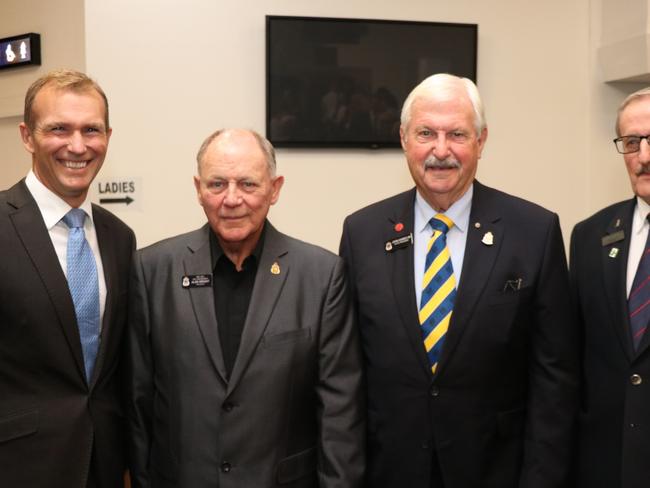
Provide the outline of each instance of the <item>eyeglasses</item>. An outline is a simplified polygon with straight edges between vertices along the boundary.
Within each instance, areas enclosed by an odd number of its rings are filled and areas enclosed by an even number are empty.
[[[650,144],[650,134],[645,136],[638,136],[634,135],[626,136],[619,137],[613,140],[615,144],[617,151],[622,154],[626,154],[638,152],[640,149],[641,140],[645,139],[648,144]]]

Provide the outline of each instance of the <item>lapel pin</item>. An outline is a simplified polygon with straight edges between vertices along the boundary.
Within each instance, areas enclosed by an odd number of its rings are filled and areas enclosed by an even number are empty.
[[[182,287],[184,288],[188,288],[190,285],[190,280],[188,276],[183,276],[182,281]]]
[[[278,263],[276,262],[274,262],[271,267],[270,270],[271,273],[275,275],[281,274],[280,273],[280,267]]]
[[[475,228],[478,229],[481,227],[481,223],[479,222],[475,222],[474,225]]]
[[[616,258],[618,254],[619,250],[618,248],[614,247],[610,250],[609,255],[609,257],[612,258]]]
[[[617,218],[615,225],[616,228],[620,227],[620,218]]]
[[[395,224],[394,229],[397,232],[401,232],[404,228],[404,224],[400,222],[399,222]]]
[[[489,231],[484,234],[484,235],[481,242],[485,245],[488,246],[492,246],[494,242],[494,238],[493,233]]]

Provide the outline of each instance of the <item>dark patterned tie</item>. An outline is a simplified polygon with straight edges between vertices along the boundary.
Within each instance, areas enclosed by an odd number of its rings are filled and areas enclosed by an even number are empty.
[[[641,259],[636,273],[628,300],[628,306],[630,317],[631,332],[635,350],[637,349],[645,332],[650,320],[650,233],[649,233]]]

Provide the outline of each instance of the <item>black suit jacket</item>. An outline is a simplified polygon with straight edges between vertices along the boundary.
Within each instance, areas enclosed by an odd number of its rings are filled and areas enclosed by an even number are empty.
[[[436,449],[445,488],[545,488],[568,487],[567,474],[571,457],[577,397],[577,371],[575,326],[571,320],[565,255],[557,216],[535,205],[475,183],[463,267],[455,306],[436,375],[431,374],[419,325],[415,293],[412,245],[387,251],[385,243],[413,233],[415,189],[359,210],[345,220],[340,252],[346,260],[356,302],[368,383],[368,486],[375,488],[431,488],[432,450]],[[489,231],[494,236],[492,245],[485,237]],[[403,231],[394,230],[397,223],[405,225]]]
[[[158,243],[136,252],[129,317],[130,403],[129,413],[132,479],[135,488],[236,488],[285,486],[295,488],[352,488],[360,486],[364,465],[364,423],[361,381],[361,362],[358,337],[342,260],[329,252],[281,234],[268,223],[239,350],[229,380],[226,375],[211,285],[207,278],[212,272],[208,226]]]
[[[93,214],[107,286],[107,296],[98,358],[90,386],[86,382],[79,336],[74,307],[65,277],[39,210],[25,184],[20,182],[0,195],[0,487],[85,488],[89,476],[96,487],[122,487],[125,466],[123,443],[123,412],[117,375],[121,339],[126,317],[128,274],[135,242],[132,230],[103,208],[93,206]]]
[[[628,315],[626,286],[627,264],[635,199],[607,207],[574,227],[571,242],[571,280],[582,335],[583,351],[583,381],[580,420],[580,450],[577,487],[632,488],[647,488],[650,483],[650,334],[646,333],[637,351],[633,348]],[[634,379],[632,375],[640,375],[640,382]]]

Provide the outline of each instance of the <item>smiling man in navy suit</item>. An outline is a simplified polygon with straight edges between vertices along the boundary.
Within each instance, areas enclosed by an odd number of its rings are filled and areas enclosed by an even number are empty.
[[[650,315],[650,243],[648,239],[650,203],[650,87],[629,95],[621,104],[616,122],[616,148],[623,156],[635,198],[609,206],[575,226],[571,241],[571,276],[583,342],[583,382],[580,418],[580,451],[577,487],[642,488],[650,487],[650,465],[646,456],[650,448],[650,335],[646,331]]]
[[[415,188],[360,210],[345,219],[340,251],[347,263],[356,306],[367,375],[367,422],[368,486],[372,488],[568,488],[578,390],[577,341],[570,309],[566,261],[557,215],[531,203],[479,184],[474,177],[488,134],[479,93],[470,80],[440,73],[425,80],[408,95],[401,114],[401,141]]]

